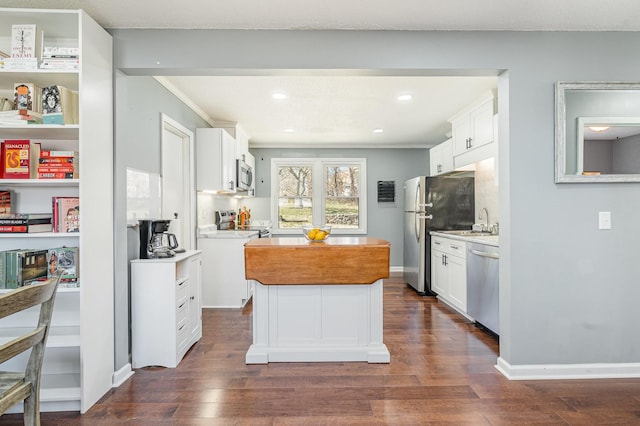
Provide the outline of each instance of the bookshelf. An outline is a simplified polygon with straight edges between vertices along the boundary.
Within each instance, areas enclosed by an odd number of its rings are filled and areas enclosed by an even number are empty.
[[[41,393],[41,411],[86,411],[112,387],[114,368],[114,328],[113,289],[114,271],[113,236],[113,106],[112,40],[110,35],[81,10],[53,10],[0,8],[0,51],[10,51],[11,24],[36,24],[38,31],[44,31],[44,44],[80,48],[80,67],[74,70],[41,69],[24,71],[0,69],[0,97],[13,96],[13,85],[18,82],[33,82],[39,86],[60,85],[78,92],[79,125],[42,125],[0,126],[0,139],[26,139],[41,143],[43,149],[74,150],[79,152],[79,179],[42,180],[34,179],[0,179],[0,188],[11,188],[17,195],[17,213],[50,212],[52,196],[80,196],[80,233],[64,233],[0,234],[0,250],[23,248],[41,249],[64,246],[79,247],[78,263],[80,278],[79,288],[60,288],[57,292],[50,335],[45,353]],[[0,341],[8,339],[34,320],[34,312],[23,312],[0,322]],[[7,362],[0,369],[19,368],[26,358]],[[19,412],[23,408],[18,404],[12,411]]]

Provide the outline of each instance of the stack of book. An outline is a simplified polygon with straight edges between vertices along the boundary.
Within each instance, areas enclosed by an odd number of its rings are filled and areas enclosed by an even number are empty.
[[[37,179],[71,179],[78,178],[78,151],[54,150],[40,150],[40,154],[37,169]]]
[[[79,48],[75,47],[66,47],[46,46],[43,48],[42,59],[40,68],[45,69],[79,69]]]
[[[19,110],[0,110],[0,126],[21,126],[33,124],[42,124],[43,121],[42,114],[36,113],[32,111],[27,111],[21,114]]]
[[[11,46],[10,57],[3,58],[4,70],[32,70],[38,68],[37,54],[42,44],[43,35],[37,33],[37,28],[35,24],[14,24],[11,28]]]
[[[0,233],[23,233],[46,232],[53,232],[53,213],[5,213],[0,215]]]
[[[47,249],[19,249],[0,252],[0,289],[13,289],[41,281],[51,277],[61,270],[62,274],[60,287],[77,287],[79,278],[78,269],[78,247],[59,247]]]

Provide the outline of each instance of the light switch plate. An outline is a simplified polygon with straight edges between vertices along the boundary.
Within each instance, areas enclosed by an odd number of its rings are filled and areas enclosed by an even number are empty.
[[[612,225],[611,224],[611,212],[599,212],[599,229],[603,230],[604,229],[611,229]]]

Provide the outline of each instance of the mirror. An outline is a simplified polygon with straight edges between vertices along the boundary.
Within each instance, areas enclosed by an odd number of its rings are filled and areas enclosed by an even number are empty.
[[[640,182],[640,83],[600,82],[558,82],[556,86],[556,183],[594,182]]]

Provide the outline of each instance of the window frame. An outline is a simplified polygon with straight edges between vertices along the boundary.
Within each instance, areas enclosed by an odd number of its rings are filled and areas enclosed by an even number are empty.
[[[337,228],[332,228],[332,234],[357,235],[367,233],[367,187],[366,158],[271,158],[271,206],[272,230],[273,234],[296,235],[301,235],[302,226],[293,228],[280,228],[278,219],[279,187],[278,169],[283,166],[306,166],[312,169],[313,187],[311,197],[312,201],[312,216],[314,224],[323,224],[325,220],[326,166],[343,166],[358,165],[359,172],[358,228],[349,229]]]

